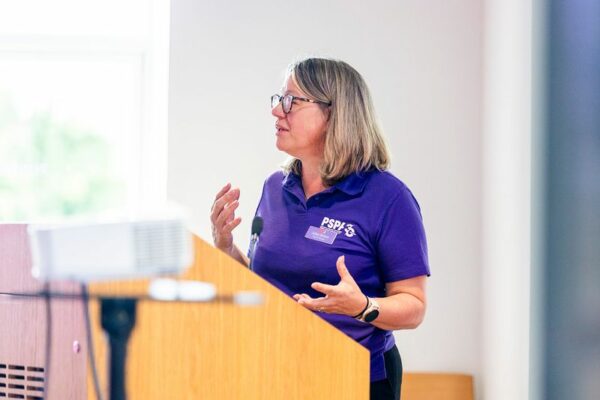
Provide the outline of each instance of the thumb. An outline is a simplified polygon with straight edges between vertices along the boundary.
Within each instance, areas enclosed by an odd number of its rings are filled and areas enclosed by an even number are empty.
[[[353,282],[355,282],[353,278],[350,274],[345,264],[345,256],[341,256],[337,258],[336,264],[337,270],[339,275],[342,280],[349,280]]]

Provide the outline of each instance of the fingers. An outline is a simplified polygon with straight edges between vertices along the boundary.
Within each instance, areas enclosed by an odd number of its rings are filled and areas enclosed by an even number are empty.
[[[222,228],[225,224],[234,221],[234,214],[235,210],[239,207],[239,202],[236,200],[226,206],[218,216],[214,223],[217,228]]]
[[[231,187],[231,183],[227,183],[217,194],[215,197],[215,201],[217,200],[227,192]]]
[[[302,298],[309,298],[311,297],[304,293],[302,294],[295,294],[293,297],[294,299],[298,301],[299,300]]]
[[[231,184],[228,183],[219,191],[213,204],[211,210],[210,218],[213,225],[216,225],[219,230],[225,222],[231,221],[233,212],[239,203],[226,215],[220,219],[219,218],[224,210],[232,206],[233,203],[238,201],[240,194],[239,188],[231,189]]]
[[[311,310],[328,313],[337,313],[347,315],[353,315],[354,308],[353,299],[361,292],[345,264],[345,256],[340,256],[336,261],[336,267],[341,280],[337,285],[332,285],[319,282],[313,282],[310,287],[326,296],[313,298],[305,293],[292,295],[298,303]],[[361,295],[361,301],[365,297]]]
[[[311,310],[319,311],[324,308],[326,308],[331,304],[327,296],[323,297],[313,298],[308,295],[304,293],[302,294],[297,294],[292,297],[297,300],[298,304],[300,304]]]
[[[336,286],[325,284],[318,282],[312,282],[311,287],[315,290],[325,294],[333,294],[335,291]]]
[[[227,184],[217,195],[215,200],[211,209],[211,220],[215,220],[225,206],[233,201],[238,200],[240,195],[240,190],[237,188],[230,190],[231,185]]]
[[[240,192],[238,188],[232,189],[229,182],[216,194],[211,210],[210,217],[212,225],[212,230],[213,240],[216,246],[221,249],[227,251],[233,246],[233,237],[231,233],[241,222],[241,218],[235,218],[235,211],[239,206],[239,200]]]
[[[222,228],[222,232],[227,234],[230,233],[241,223],[242,219],[239,217],[238,217],[229,222]]]
[[[238,200],[240,195],[240,190],[237,188],[230,190],[224,194],[219,197],[213,204],[212,209],[213,214],[219,215],[218,214],[225,206],[233,201]]]
[[[301,293],[303,294],[297,294],[293,295],[293,298],[302,304],[309,304],[319,299],[325,299],[325,297],[313,298],[307,294],[305,293]]]

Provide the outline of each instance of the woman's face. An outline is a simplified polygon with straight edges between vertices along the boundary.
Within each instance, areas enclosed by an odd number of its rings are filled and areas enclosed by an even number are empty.
[[[305,160],[323,157],[325,138],[325,134],[327,127],[327,114],[319,104],[312,103],[298,100],[294,100],[291,110],[288,114],[284,114],[281,102],[276,107],[272,109],[272,115],[276,117],[276,145],[278,149],[288,154],[301,160]],[[311,98],[299,89],[294,80],[290,75],[284,86],[282,96],[289,95],[308,98]]]

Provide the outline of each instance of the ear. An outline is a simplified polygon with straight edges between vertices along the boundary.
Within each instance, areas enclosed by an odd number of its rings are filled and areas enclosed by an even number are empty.
[[[332,106],[330,105],[331,106],[322,105],[323,112],[325,116],[327,122],[329,122],[332,114]]]

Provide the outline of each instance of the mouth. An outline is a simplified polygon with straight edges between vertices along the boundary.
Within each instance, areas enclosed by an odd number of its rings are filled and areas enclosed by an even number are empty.
[[[282,133],[282,132],[286,132],[290,130],[285,128],[281,126],[280,126],[277,124],[275,124],[276,131],[276,135],[277,133],[278,135]]]

